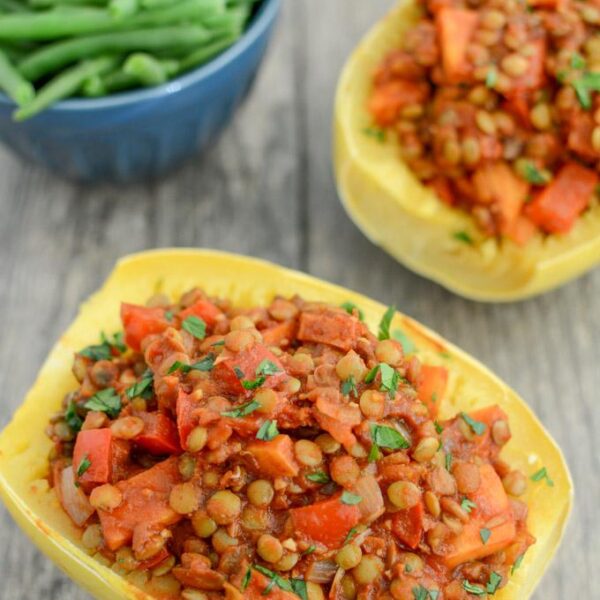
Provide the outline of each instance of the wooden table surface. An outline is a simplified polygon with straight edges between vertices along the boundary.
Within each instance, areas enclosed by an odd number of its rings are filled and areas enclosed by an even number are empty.
[[[51,345],[74,316],[79,303],[99,286],[119,256],[142,249],[170,246],[212,247],[270,259],[354,289],[389,304],[393,303],[485,362],[529,401],[566,453],[577,487],[576,506],[564,543],[535,596],[537,600],[590,599],[600,597],[596,577],[600,561],[600,520],[597,506],[600,499],[600,456],[596,436],[600,429],[600,364],[600,270],[538,299],[511,305],[484,305],[466,301],[407,271],[366,239],[347,218],[335,194],[330,163],[331,108],[336,78],[345,58],[365,30],[388,8],[391,0],[289,0],[286,4],[275,39],[251,96],[213,150],[157,185],[89,188],[65,182],[15,159],[7,150],[0,150],[0,302],[3,314],[0,342],[0,426],[5,425],[25,394]],[[34,548],[0,507],[0,598],[4,600],[82,600],[88,597]]]

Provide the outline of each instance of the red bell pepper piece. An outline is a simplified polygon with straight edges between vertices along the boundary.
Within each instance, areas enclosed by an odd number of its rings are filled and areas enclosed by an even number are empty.
[[[107,483],[111,480],[112,468],[112,434],[110,428],[94,429],[80,431],[76,440],[73,455],[73,467],[78,482],[83,485],[93,486]]]
[[[392,531],[399,540],[411,548],[416,548],[420,541],[423,533],[424,510],[423,503],[419,502],[418,504],[408,509],[398,511],[394,513],[392,520]]]
[[[468,57],[468,49],[478,24],[479,18],[475,11],[465,9],[448,7],[438,10],[435,19],[441,48],[443,69],[446,79],[451,83],[459,83],[468,79],[472,70],[472,64]]]
[[[178,432],[177,428],[171,419],[163,413],[157,412],[152,413],[145,412],[137,414],[144,422],[144,430],[133,440],[137,445],[153,455],[174,454],[178,454],[182,452],[179,440]]]
[[[124,303],[121,306],[121,318],[125,332],[125,341],[128,346],[136,351],[140,351],[142,340],[149,335],[161,333],[169,326],[169,322],[165,319],[165,309],[157,307],[152,308]]]
[[[214,325],[217,320],[223,313],[219,308],[209,301],[205,300],[199,300],[191,306],[179,313],[179,317],[182,321],[191,316],[195,316],[200,318],[210,327]]]
[[[430,414],[433,418],[437,415],[441,401],[445,393],[448,379],[448,371],[444,366],[421,365],[420,377],[417,389],[418,397],[429,409]]]

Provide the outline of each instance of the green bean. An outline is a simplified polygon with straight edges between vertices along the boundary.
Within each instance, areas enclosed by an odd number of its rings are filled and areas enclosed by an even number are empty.
[[[57,102],[77,92],[85,81],[94,76],[111,70],[118,62],[118,58],[105,56],[90,60],[86,60],[56,76],[43,86],[33,100],[16,111],[13,116],[15,120],[22,121],[35,115]]]
[[[0,39],[54,40],[63,37],[141,29],[145,27],[160,27],[202,18],[220,12],[221,4],[220,0],[182,0],[184,1],[163,8],[141,12],[126,20],[116,21],[107,10],[90,7],[82,7],[78,12],[74,6],[67,20],[62,10],[54,10],[30,14],[13,14],[0,17]]]
[[[231,35],[214,41],[207,45],[194,51],[180,61],[180,72],[184,72],[204,64],[219,54],[234,43],[238,36],[234,35]]]
[[[83,95],[87,97],[100,97],[106,95],[108,92],[101,76],[97,74],[85,80],[80,90]]]
[[[110,15],[115,19],[123,19],[131,16],[138,12],[139,6],[138,0],[110,0],[108,7]]]
[[[125,73],[119,68],[108,73],[90,78],[84,83],[81,89],[83,95],[90,97],[95,97],[104,96],[116,92],[127,90],[139,86],[139,82],[137,78],[131,75]]]
[[[136,78],[141,85],[148,86],[159,85],[165,82],[178,71],[178,62],[173,60],[169,61],[162,61],[146,53],[135,53],[128,57],[123,66],[123,72]]]
[[[210,40],[211,34],[201,26],[180,26],[143,30],[109,33],[72,39],[51,44],[33,53],[19,64],[19,69],[22,75],[31,81],[35,81],[42,77],[67,65],[82,59],[94,57],[109,52],[150,51],[172,48],[196,47]]]
[[[22,77],[4,52],[0,51],[0,88],[19,105],[22,105],[32,101],[35,96],[35,91],[31,83]]]

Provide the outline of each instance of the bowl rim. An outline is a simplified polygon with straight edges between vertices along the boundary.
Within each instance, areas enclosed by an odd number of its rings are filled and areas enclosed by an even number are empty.
[[[51,112],[60,113],[75,111],[88,111],[126,106],[145,101],[154,100],[180,92],[191,86],[212,76],[240,56],[259,38],[263,35],[278,15],[282,0],[263,0],[249,27],[235,43],[207,63],[172,80],[157,86],[119,93],[99,98],[78,98],[61,101],[46,109],[39,117]],[[0,104],[16,107],[15,102],[0,91]]]

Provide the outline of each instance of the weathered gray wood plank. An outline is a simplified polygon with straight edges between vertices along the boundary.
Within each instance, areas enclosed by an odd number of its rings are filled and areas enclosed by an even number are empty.
[[[97,287],[120,254],[155,246],[186,245],[213,247],[260,256],[306,270],[398,306],[480,358],[529,400],[566,452],[580,493],[564,546],[537,593],[536,599],[595,598],[594,569],[600,562],[600,525],[595,517],[597,500],[600,496],[599,454],[594,434],[600,427],[600,412],[596,405],[600,374],[596,363],[600,344],[600,314],[595,305],[600,293],[600,271],[536,300],[509,306],[486,306],[467,302],[408,272],[365,239],[348,220],[336,198],[330,164],[331,109],[336,78],[345,57],[369,25],[391,5],[391,0],[297,0],[287,3],[276,39],[249,101],[210,154],[197,159],[159,185],[92,189],[71,185],[21,163],[0,149],[0,302],[4,315],[0,347],[0,385],[3,401],[0,411],[0,426],[4,425],[20,402],[50,346],[75,313],[78,303]],[[68,580],[25,539],[4,509],[0,509],[0,600],[82,600],[89,597]]]

